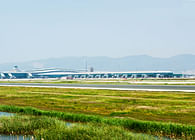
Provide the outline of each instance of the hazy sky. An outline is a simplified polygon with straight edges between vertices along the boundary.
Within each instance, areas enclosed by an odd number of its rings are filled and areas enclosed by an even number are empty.
[[[167,57],[185,53],[195,54],[195,0],[0,0],[0,63],[15,61],[25,61],[29,60],[47,58],[67,56],[105,56],[118,57],[143,54],[160,57]]]

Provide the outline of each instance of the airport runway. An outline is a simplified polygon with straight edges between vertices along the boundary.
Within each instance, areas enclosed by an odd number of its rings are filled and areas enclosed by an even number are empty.
[[[31,83],[0,83],[0,86],[12,86],[29,87],[39,87],[56,88],[70,88],[87,89],[101,89],[118,90],[137,90],[154,91],[176,91],[191,92],[195,92],[195,86],[187,85],[112,85],[104,84],[106,85],[94,84],[49,84]]]

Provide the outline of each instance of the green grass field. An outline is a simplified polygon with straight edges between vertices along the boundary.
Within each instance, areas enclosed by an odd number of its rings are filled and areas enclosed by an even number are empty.
[[[67,89],[45,88],[35,88],[13,87],[0,87],[0,103],[4,105],[30,106],[46,110],[53,110],[65,112],[70,112],[99,115],[117,117],[128,117],[141,120],[161,121],[166,122],[175,122],[185,124],[191,124],[195,125],[195,93],[171,92],[158,92],[136,91],[126,91],[104,90],[76,89]]]
[[[143,132],[155,134],[154,132],[156,131],[158,135],[162,131],[165,136],[174,134],[179,136],[186,131],[192,131],[192,136],[195,132],[195,93],[173,92],[159,92],[137,91],[123,91],[107,90],[73,89],[44,88],[43,88],[12,87],[0,87],[0,105],[4,105],[13,106],[18,106],[23,107],[27,106],[34,107],[38,109],[50,111],[54,111],[68,113],[73,113],[71,121],[78,121],[83,122],[83,118],[79,116],[74,114],[84,114],[84,117],[91,118],[85,115],[92,115],[92,118],[96,118],[97,122],[115,123],[118,127],[118,124],[134,130],[134,128],[136,132]],[[6,109],[2,111],[16,112],[13,110]],[[163,122],[168,124],[157,124],[154,122]],[[121,119],[128,119],[131,121],[121,121]],[[164,130],[166,129],[170,129],[170,134]],[[176,129],[181,129],[181,133],[176,134],[174,133],[180,132]],[[106,121],[101,117],[105,117],[109,118]],[[88,122],[88,119],[84,119],[84,122]],[[96,116],[102,116],[97,119]],[[179,124],[185,125],[181,127]],[[169,122],[174,123],[169,125]],[[141,121],[150,121],[148,122],[143,122]],[[18,112],[24,112],[19,110]],[[127,122],[128,126],[125,126]],[[152,130],[154,128],[157,130]]]

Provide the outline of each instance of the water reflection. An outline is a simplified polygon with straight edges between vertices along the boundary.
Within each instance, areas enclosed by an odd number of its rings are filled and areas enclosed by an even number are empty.
[[[0,140],[35,140],[33,136],[24,136],[18,135],[20,136],[10,135],[0,135]]]
[[[66,126],[70,127],[73,126],[73,123],[67,122],[66,121]]]
[[[0,112],[0,117],[3,116],[13,116],[14,114],[14,113],[2,112]]]

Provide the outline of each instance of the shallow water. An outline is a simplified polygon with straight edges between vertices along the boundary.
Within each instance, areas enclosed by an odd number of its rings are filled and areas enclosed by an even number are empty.
[[[3,116],[13,116],[14,114],[14,113],[2,112],[0,112],[0,117]]]
[[[17,135],[19,136],[11,135],[0,135],[0,140],[36,140],[31,136],[25,136]]]
[[[166,137],[163,136],[163,137],[156,136],[142,133],[133,133],[136,134],[140,134],[138,135],[142,136],[140,139],[144,136],[146,138],[149,140],[151,139],[160,140],[172,140],[170,138]],[[139,139],[139,137],[137,138]]]
[[[73,123],[67,122],[66,121],[66,126],[70,127],[73,126]]]

